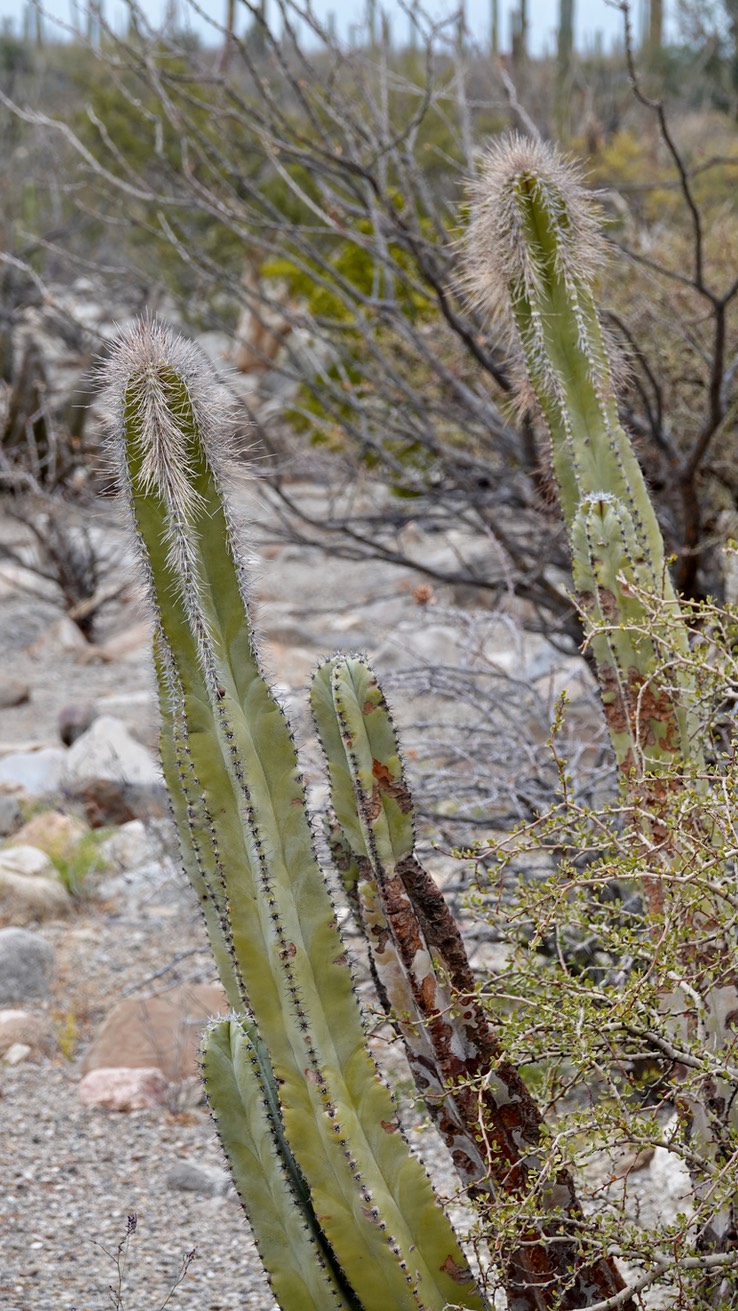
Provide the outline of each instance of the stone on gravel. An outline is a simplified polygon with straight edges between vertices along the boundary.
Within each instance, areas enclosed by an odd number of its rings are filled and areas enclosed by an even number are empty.
[[[25,875],[14,873],[0,865],[0,915],[6,924],[23,925],[46,919],[53,919],[65,915],[71,911],[73,903],[69,893],[57,878],[46,877],[40,874]]]
[[[5,1053],[2,1059],[5,1064],[9,1066],[15,1066],[26,1060],[32,1053],[32,1049],[30,1045],[22,1043],[14,1043]]]
[[[16,845],[15,840],[13,844],[0,849],[0,873],[7,872],[18,875],[48,877],[55,873],[54,866],[48,854],[44,851],[30,844]]]
[[[231,1178],[226,1171],[212,1167],[206,1167],[186,1161],[180,1161],[169,1172],[166,1179],[167,1186],[174,1190],[199,1193],[211,1197],[224,1196],[232,1190]]]
[[[74,703],[63,706],[59,713],[57,719],[57,725],[60,739],[68,748],[90,728],[96,717],[97,711],[93,705],[86,703]]]
[[[196,984],[178,986],[156,996],[127,998],[116,1004],[103,1022],[85,1055],[82,1064],[83,1073],[111,1066],[133,1068],[157,1066],[172,1084],[199,1073],[198,1045],[202,1029],[212,1015],[227,1014],[230,1008],[221,985]]]
[[[6,837],[12,834],[22,825],[23,817],[21,808],[16,798],[10,795],[0,793],[0,837]]]
[[[37,933],[15,927],[0,928],[0,1006],[7,1007],[36,998],[46,998],[49,993],[54,954],[51,945]]]
[[[169,1082],[158,1067],[135,1068],[104,1067],[89,1071],[81,1081],[78,1088],[78,1097],[85,1107],[96,1107],[121,1112],[155,1108],[161,1105],[165,1098]]]
[[[23,846],[34,848],[53,856],[66,857],[72,854],[75,848],[88,831],[87,826],[75,816],[57,810],[43,812],[35,816],[22,827],[13,837],[14,847]]]
[[[19,680],[4,678],[0,686],[0,709],[16,707],[30,700],[31,691],[29,685]]]
[[[0,785],[7,784],[32,796],[44,796],[58,791],[62,773],[68,753],[61,747],[46,747],[36,750],[10,753],[0,758]]]
[[[23,1009],[1,1009],[0,1014],[0,1058],[15,1044],[23,1044],[38,1052],[48,1052],[52,1046],[52,1030],[49,1017],[42,1012],[36,1013]]]
[[[99,716],[91,726],[67,751],[62,778],[63,787],[70,789],[90,779],[103,779],[139,785],[161,785],[161,769],[151,753],[134,739],[123,722],[112,716]]]
[[[141,819],[135,819],[121,825],[113,835],[100,844],[100,855],[105,862],[120,870],[131,871],[158,859],[172,851],[172,836],[168,826],[164,827],[161,821],[152,820],[145,824]]]

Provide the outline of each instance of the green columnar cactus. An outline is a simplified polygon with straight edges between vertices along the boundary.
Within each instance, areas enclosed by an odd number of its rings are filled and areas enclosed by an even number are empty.
[[[481,306],[512,323],[521,348],[527,377],[551,433],[553,466],[573,554],[574,576],[587,632],[592,636],[606,716],[618,762],[624,775],[638,777],[678,770],[687,761],[698,769],[701,763],[694,690],[685,671],[689,653],[687,633],[666,566],[661,534],[640,467],[619,421],[607,351],[593,296],[594,280],[603,245],[597,231],[597,215],[574,170],[549,147],[514,136],[491,149],[479,185],[469,247],[469,285]],[[662,619],[654,621],[639,592],[663,597]],[[666,668],[663,651],[670,653]]]
[[[720,843],[708,806],[700,805],[708,793],[696,692],[691,676],[688,632],[666,566],[662,537],[640,467],[619,420],[606,347],[592,292],[602,244],[597,232],[597,217],[575,171],[549,147],[514,136],[492,148],[482,175],[470,237],[469,283],[480,305],[511,322],[522,352],[525,373],[551,434],[553,466],[572,551],[573,577],[586,635],[595,655],[608,729],[632,807],[633,831],[643,837],[649,874],[643,880],[648,909],[657,920],[682,921],[685,929],[663,1008],[677,1015],[690,1009],[696,995],[709,1015],[714,1050],[731,1051],[734,1045],[733,1021],[738,1005],[733,928],[725,935],[718,926],[726,921],[720,893],[707,892],[686,911],[680,881],[700,876],[695,846],[706,861],[722,862]],[[697,1159],[716,1165],[734,1151],[735,1110],[721,1081],[706,1076],[701,1088],[685,1099]],[[704,1246],[726,1251],[734,1245],[738,1196],[717,1207],[701,1238]],[[695,1196],[709,1199],[715,1181],[696,1170]]]
[[[261,674],[232,529],[220,490],[218,436],[222,398],[208,382],[199,353],[146,321],[120,338],[108,372],[114,446],[146,573],[156,626],[156,664],[163,714],[162,753],[186,866],[201,901],[225,989],[244,1019],[215,1029],[205,1041],[204,1066],[208,1089],[240,1194],[250,1200],[252,1221],[285,1311],[305,1311],[307,1297],[359,1311],[440,1311],[449,1304],[475,1310],[484,1306],[449,1222],[398,1129],[395,1106],[368,1053],[362,1020],[328,888],[316,859],[293,742],[283,713]],[[307,1245],[317,1251],[326,1293],[307,1291],[301,1249],[278,1237],[301,1229],[308,1226]],[[255,1152],[265,1151],[273,1206],[251,1180]],[[265,1148],[259,1136],[271,1125]]]
[[[335,657],[318,668],[311,690],[311,708],[328,767],[334,820],[329,839],[334,858],[369,944],[379,994],[401,1034],[415,1082],[466,1186],[485,1208],[497,1198],[522,1197],[535,1187],[541,1215],[530,1224],[525,1244],[506,1257],[505,1284],[512,1305],[520,1309],[582,1307],[617,1293],[624,1286],[611,1259],[585,1260],[574,1237],[584,1221],[571,1177],[566,1170],[546,1171],[541,1154],[543,1127],[540,1111],[517,1071],[504,1058],[476,997],[475,984],[459,929],[434,881],[415,856],[415,831],[412,799],[404,773],[396,732],[384,697],[372,669],[363,657]]]

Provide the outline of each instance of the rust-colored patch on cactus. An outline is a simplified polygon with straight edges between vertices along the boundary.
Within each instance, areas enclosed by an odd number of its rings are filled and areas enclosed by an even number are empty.
[[[460,1265],[449,1255],[444,1262],[440,1269],[446,1273],[453,1281],[461,1285],[469,1282],[471,1278],[471,1273],[470,1268],[466,1265]]]
[[[382,793],[393,798],[397,803],[401,813],[406,814],[410,813],[412,809],[412,799],[401,774],[398,779],[383,762],[373,759],[372,764],[372,774],[376,782],[377,789]]]

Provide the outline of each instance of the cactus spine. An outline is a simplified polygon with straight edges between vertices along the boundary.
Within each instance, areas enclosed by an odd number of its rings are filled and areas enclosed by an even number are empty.
[[[689,652],[687,633],[666,565],[661,534],[640,467],[619,419],[606,346],[592,291],[602,248],[595,211],[574,169],[549,147],[514,136],[491,149],[480,183],[469,245],[469,285],[481,306],[511,323],[521,348],[527,377],[551,434],[553,467],[572,548],[574,577],[586,632],[593,642],[607,721],[620,769],[626,778],[678,771],[685,761],[700,767],[695,693],[686,669]],[[654,621],[642,594],[662,597],[661,616]]]
[[[263,1225],[306,1225],[316,1239],[334,1305],[374,1311],[390,1306],[400,1311],[440,1311],[449,1304],[475,1310],[483,1305],[449,1222],[433,1195],[428,1179],[399,1132],[394,1104],[367,1051],[362,1020],[326,881],[316,861],[294,746],[285,717],[261,674],[229,516],[220,491],[217,446],[221,397],[208,383],[199,354],[153,323],[139,323],[119,341],[108,373],[114,444],[144,563],[156,625],[156,666],[164,714],[163,757],[185,864],[199,894],[228,997],[237,1002],[245,1023],[215,1028],[204,1044],[204,1073],[240,1194],[251,1199],[252,1222],[263,1251],[278,1251],[280,1272],[271,1267],[285,1311],[304,1311],[298,1254],[263,1233],[261,1203],[250,1186],[251,1156],[261,1125],[273,1125],[269,1140],[290,1198],[286,1211]],[[242,1139],[238,1100],[252,1129]]]

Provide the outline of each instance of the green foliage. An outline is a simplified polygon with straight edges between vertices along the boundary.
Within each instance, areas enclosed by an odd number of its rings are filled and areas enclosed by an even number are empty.
[[[108,830],[98,830],[86,834],[68,850],[50,851],[50,858],[56,869],[60,880],[69,893],[76,898],[81,898],[89,893],[89,881],[96,874],[103,872],[106,867],[106,862],[100,851],[102,843],[110,835]]]
[[[548,1124],[560,1155],[580,1182],[583,1202],[603,1241],[612,1243],[631,1267],[662,1294],[670,1311],[734,1306],[722,1298],[698,1253],[712,1247],[733,1285],[736,1256],[714,1237],[714,1214],[735,1206],[735,1177],[730,1164],[738,1148],[738,1124],[732,1106],[736,1072],[725,1078],[733,1040],[721,1038],[720,1001],[734,996],[736,911],[733,827],[738,784],[734,751],[715,751],[708,769],[682,774],[679,788],[659,807],[659,843],[643,843],[643,815],[620,797],[596,807],[580,799],[557,743],[566,711],[563,705],[550,747],[561,785],[548,810],[494,845],[481,844],[467,854],[476,859],[473,904],[505,946],[505,970],[489,977],[485,992],[490,1008],[504,1020],[499,1037],[508,1060],[519,1065],[549,1111]],[[689,657],[689,674],[705,704],[717,704],[735,682],[738,614],[707,604],[691,611],[690,620],[701,635]],[[639,1213],[649,1202],[640,1180],[656,1148],[663,1168],[681,1172],[682,1201],[664,1200],[661,1212]],[[656,884],[665,889],[668,911],[649,912]],[[698,1110],[724,1078],[719,1101],[702,1121]],[[664,623],[663,600],[652,596],[648,607],[653,625]]]

